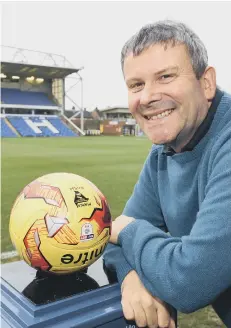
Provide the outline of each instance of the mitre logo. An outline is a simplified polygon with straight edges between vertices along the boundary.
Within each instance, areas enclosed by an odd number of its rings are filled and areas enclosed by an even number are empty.
[[[75,193],[74,203],[78,206],[80,204],[88,202],[89,198],[87,198],[82,194],[78,191],[74,191]]]

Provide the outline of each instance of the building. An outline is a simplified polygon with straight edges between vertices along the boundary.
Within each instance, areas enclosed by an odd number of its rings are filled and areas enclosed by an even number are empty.
[[[133,118],[127,107],[108,107],[108,108],[100,110],[101,116],[103,120],[100,126],[101,133],[107,135],[135,135],[136,127],[136,122]]]
[[[132,118],[132,116],[129,111],[127,107],[109,107],[105,109],[101,109],[100,112],[101,112],[104,119],[109,120],[125,121]]]

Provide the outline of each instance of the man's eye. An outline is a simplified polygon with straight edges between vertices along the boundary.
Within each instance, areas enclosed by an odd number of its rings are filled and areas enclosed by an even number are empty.
[[[141,89],[143,85],[143,83],[139,82],[137,83],[132,84],[129,86],[129,90],[130,89],[134,92],[136,92],[140,90],[141,90]]]
[[[166,82],[173,79],[174,78],[174,74],[163,74],[165,75],[161,75],[159,78],[159,80],[164,82],[165,80]]]

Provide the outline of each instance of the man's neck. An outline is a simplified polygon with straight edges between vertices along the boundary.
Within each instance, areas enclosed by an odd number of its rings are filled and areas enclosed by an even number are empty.
[[[206,117],[211,106],[212,101],[208,101],[207,105],[204,110],[200,111],[201,116],[197,118],[197,121],[192,130],[186,132],[187,136],[186,138],[185,135],[181,136],[180,137],[180,133],[178,136],[174,142],[174,143],[168,145],[176,152],[174,153],[180,153],[184,147],[188,144],[195,134],[199,127]]]

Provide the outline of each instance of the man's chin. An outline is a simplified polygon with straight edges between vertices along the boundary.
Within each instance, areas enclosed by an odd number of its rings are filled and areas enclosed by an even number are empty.
[[[159,136],[159,138],[151,136],[148,136],[149,140],[154,144],[159,145],[168,145],[172,143],[173,141],[173,139],[169,138],[162,138],[164,137],[160,138]]]
[[[167,128],[155,129],[150,129],[145,131],[145,129],[143,129],[143,130],[148,138],[153,144],[160,145],[170,144],[173,143],[177,136],[177,129],[174,129],[166,127]]]

